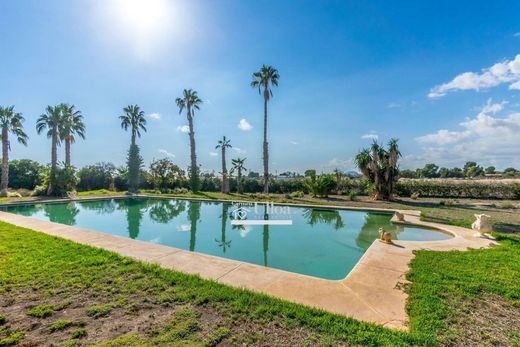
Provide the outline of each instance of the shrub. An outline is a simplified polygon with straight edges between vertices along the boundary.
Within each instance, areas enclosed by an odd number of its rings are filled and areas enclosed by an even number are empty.
[[[308,179],[307,182],[308,187],[314,197],[327,197],[331,191],[335,189],[336,185],[336,180],[334,175],[328,174],[324,174],[319,176],[314,176]]]
[[[109,315],[112,309],[112,305],[108,304],[104,304],[104,305],[93,306],[89,308],[86,310],[86,314],[91,317],[96,318],[103,317]]]
[[[75,191],[78,180],[75,170],[73,166],[66,166],[62,168],[58,167],[53,174],[52,173],[50,179],[53,183],[54,189],[54,194],[57,196],[66,196],[67,193]]]
[[[350,201],[352,201],[356,200],[357,196],[357,193],[355,191],[351,191],[348,193],[348,197]]]
[[[87,330],[84,328],[78,328],[73,331],[72,332],[71,337],[74,339],[79,339],[84,337],[87,336]]]
[[[302,191],[295,191],[291,193],[290,196],[294,198],[303,198],[304,196],[304,192]]]
[[[3,314],[0,314],[0,325],[2,325],[6,323],[7,321],[7,315]]]
[[[190,191],[186,188],[175,188],[172,193],[175,194],[188,194],[189,192]]]
[[[35,306],[31,308],[26,311],[26,314],[30,316],[41,318],[49,316],[53,313],[53,309],[54,309],[52,305],[38,305],[40,306]]]
[[[59,320],[55,322],[50,326],[48,327],[48,331],[51,333],[58,331],[63,330],[72,325],[72,322],[69,320]]]
[[[102,162],[97,164],[84,167],[78,172],[79,182],[77,188],[80,191],[96,190],[101,189],[105,189],[114,190],[114,179],[116,172],[115,166],[111,163],[106,163]]]
[[[13,160],[9,162],[9,187],[16,189],[24,188],[25,189],[32,190],[38,185],[42,184],[43,178],[45,171],[44,167],[37,162],[32,160],[26,159],[19,160]]]

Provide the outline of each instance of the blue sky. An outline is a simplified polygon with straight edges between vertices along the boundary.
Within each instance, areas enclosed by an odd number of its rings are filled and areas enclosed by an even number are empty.
[[[218,139],[226,135],[235,147],[230,157],[247,157],[247,167],[257,171],[261,169],[262,99],[249,85],[252,73],[263,64],[274,65],[280,72],[280,83],[269,106],[269,136],[272,171],[316,169],[325,171],[354,169],[353,156],[376,137],[385,143],[391,136],[399,138],[404,157],[401,166],[405,168],[421,166],[427,162],[460,167],[467,159],[499,167],[520,166],[520,49],[520,1],[433,1],[429,2],[341,1],[258,1],[78,0],[74,1],[4,0],[0,2],[0,105],[14,105],[26,118],[25,126],[30,137],[29,147],[12,144],[12,158],[29,158],[44,162],[50,160],[50,140],[35,133],[34,123],[46,106],[64,102],[73,103],[84,113],[88,138],[73,145],[72,164],[79,166],[105,161],[123,164],[131,136],[120,128],[118,117],[125,105],[138,103],[148,116],[148,130],[139,141],[145,162],[167,156],[185,168],[189,160],[188,135],[181,131],[187,120],[179,115],[174,102],[184,88],[195,88],[205,103],[195,118],[198,159],[204,170],[219,169],[220,161],[214,148]]]

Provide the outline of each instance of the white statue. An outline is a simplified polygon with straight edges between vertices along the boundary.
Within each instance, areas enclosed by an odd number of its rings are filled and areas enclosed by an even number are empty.
[[[485,236],[486,233],[490,233],[492,230],[492,226],[490,222],[489,221],[490,216],[485,214],[475,214],[476,220],[472,225],[472,229],[478,231],[480,235],[481,236]]]

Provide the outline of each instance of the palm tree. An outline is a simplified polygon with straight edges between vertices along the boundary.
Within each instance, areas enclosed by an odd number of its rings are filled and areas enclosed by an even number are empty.
[[[180,115],[185,108],[188,121],[191,157],[190,175],[191,187],[192,191],[195,192],[198,190],[198,168],[196,159],[195,136],[193,126],[193,119],[195,112],[195,110],[199,110],[202,103],[202,100],[198,97],[197,92],[191,89],[184,89],[182,98],[177,98],[176,103],[179,109],[179,113]]]
[[[398,149],[397,139],[391,139],[388,144],[388,149],[386,150],[375,141],[372,145],[370,149],[364,149],[358,153],[355,159],[358,167],[364,175],[374,187],[376,200],[384,199],[385,200],[392,200],[394,188],[398,177],[398,160],[401,155]]]
[[[264,123],[263,146],[263,155],[264,177],[264,193],[268,194],[269,190],[268,183],[269,179],[268,160],[267,124],[267,107],[269,99],[273,96],[270,86],[278,86],[279,75],[277,70],[270,66],[263,65],[261,69],[253,74],[253,80],[250,85],[254,88],[258,88],[260,94],[263,88],[264,108]]]
[[[51,167],[50,178],[48,183],[47,194],[52,195],[54,191],[54,183],[53,181],[57,166],[57,147],[60,143],[60,139],[59,135],[61,131],[61,127],[63,122],[62,111],[62,107],[59,105],[55,106],[47,106],[46,113],[41,115],[37,120],[36,127],[37,133],[41,134],[43,130],[47,129],[47,137],[51,139]]]
[[[237,172],[237,189],[238,193],[242,193],[242,171],[247,171],[247,170],[244,166],[245,161],[247,158],[239,158],[235,159],[232,159],[232,164],[233,166],[231,170],[231,173]]]
[[[0,196],[7,196],[7,192],[9,179],[9,156],[10,144],[8,136],[10,132],[15,136],[18,142],[26,146],[28,137],[23,130],[23,126],[22,124],[24,120],[22,114],[14,111],[14,106],[4,107],[0,107],[0,125],[2,129],[1,135],[2,141],[2,162],[0,192]]]
[[[122,109],[124,110],[124,115],[118,117],[121,121],[121,126],[125,131],[131,128],[131,145],[136,145],[136,137],[141,137],[141,130],[145,132],[147,131],[146,127],[146,123],[145,114],[138,105],[130,105]]]
[[[62,104],[63,112],[63,121],[60,135],[60,139],[65,142],[65,165],[67,166],[71,165],[71,144],[75,142],[76,139],[75,134],[85,140],[85,126],[83,122],[83,117],[80,111],[75,109],[75,105]]]
[[[222,193],[227,194],[229,194],[230,191],[229,186],[229,180],[227,175],[226,162],[226,158],[225,156],[226,152],[226,148],[230,148],[232,147],[230,144],[230,140],[223,136],[222,140],[218,140],[218,145],[214,148],[216,149],[220,148],[221,149],[222,157],[222,177],[223,181],[222,186]]]

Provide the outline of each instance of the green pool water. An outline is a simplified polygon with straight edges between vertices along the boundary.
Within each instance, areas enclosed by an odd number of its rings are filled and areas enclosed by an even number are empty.
[[[416,227],[395,225],[390,222],[391,214],[373,212],[290,207],[290,214],[283,218],[292,220],[292,225],[231,225],[236,207],[230,203],[193,201],[178,199],[129,198],[91,201],[13,206],[3,207],[4,211],[65,224],[82,227],[102,232],[165,245],[183,249],[327,279],[336,280],[344,278],[359,260],[365,251],[378,236],[378,228],[382,227],[393,234],[394,239],[405,240],[440,240],[452,237],[437,231]]]

